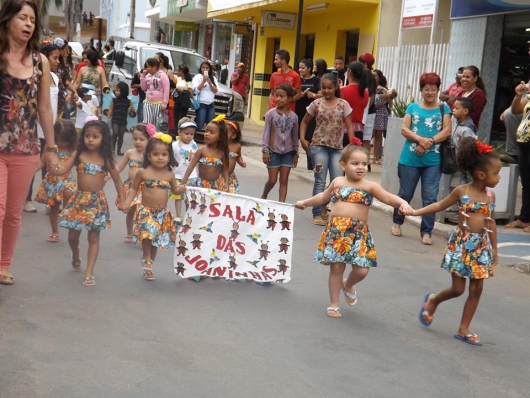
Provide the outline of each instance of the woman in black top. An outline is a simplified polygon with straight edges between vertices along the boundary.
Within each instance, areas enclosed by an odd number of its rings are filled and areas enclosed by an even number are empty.
[[[307,107],[316,99],[320,97],[319,93],[320,89],[320,79],[312,75],[313,64],[311,60],[307,59],[303,59],[299,65],[299,71],[301,78],[301,97],[296,101],[295,112],[298,117],[299,129],[302,120],[305,116]],[[311,142],[316,125],[316,120],[314,117],[309,124],[306,131],[305,139]],[[308,155],[308,169],[312,171],[312,167],[310,158]]]

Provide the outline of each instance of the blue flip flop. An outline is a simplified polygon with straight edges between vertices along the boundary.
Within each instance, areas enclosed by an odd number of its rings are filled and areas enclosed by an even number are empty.
[[[456,339],[475,346],[481,346],[483,345],[481,341],[478,341],[478,335],[469,333],[471,334],[464,335],[456,334],[454,336],[455,340]]]
[[[426,311],[425,307],[431,293],[428,293],[425,297],[421,307],[420,310],[418,318],[420,323],[425,327],[430,327],[431,324],[433,319],[433,316],[432,316]],[[430,322],[426,322],[423,318],[424,314],[425,311],[426,315],[431,317]]]

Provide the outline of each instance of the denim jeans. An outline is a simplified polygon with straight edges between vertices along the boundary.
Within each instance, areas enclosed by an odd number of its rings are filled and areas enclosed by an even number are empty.
[[[309,146],[311,159],[314,169],[315,180],[313,190],[313,196],[324,191],[326,184],[327,173],[329,169],[330,181],[332,181],[338,177],[343,176],[343,172],[340,166],[340,159],[341,151],[342,150],[324,146]],[[314,218],[321,215],[321,206],[315,206],[312,210],[313,219]]]
[[[526,223],[530,222],[530,148],[521,146],[519,148],[519,154],[518,158],[520,175],[522,188],[522,203],[520,215],[519,220]]]
[[[198,129],[202,129],[204,125],[204,124],[208,124],[215,116],[215,110],[214,103],[208,105],[206,104],[201,103],[199,108],[196,112],[196,116],[195,121],[197,125]]]
[[[425,167],[414,167],[398,164],[398,175],[400,182],[400,186],[398,196],[410,203],[412,199],[419,180],[421,179],[421,192],[422,202],[424,207],[428,205],[436,202],[439,189],[439,185],[441,176],[441,165]],[[420,237],[426,234],[430,236],[434,227],[435,218],[435,214],[423,215],[421,223]],[[393,218],[394,224],[402,225],[404,221],[404,216],[399,214],[397,209],[394,209]]]

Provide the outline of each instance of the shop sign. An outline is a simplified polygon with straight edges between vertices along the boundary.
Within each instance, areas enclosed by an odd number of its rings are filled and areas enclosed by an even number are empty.
[[[451,18],[453,19],[498,14],[512,13],[515,12],[530,11],[530,1],[526,0],[459,0],[457,1],[452,1],[451,10]]]
[[[187,6],[188,2],[188,0],[177,0],[176,2],[176,6],[179,7],[183,7]]]
[[[261,2],[263,0],[209,0],[207,9],[209,13],[218,11],[249,4]]]
[[[195,30],[196,26],[195,22],[176,21],[174,25],[174,29],[175,31],[184,32],[191,32]]]
[[[404,0],[402,22],[402,29],[432,27],[433,22],[436,11],[436,0]]]
[[[296,14],[284,13],[277,12],[273,11],[262,11],[261,20],[261,27],[277,28],[293,30],[294,29],[296,18]]]

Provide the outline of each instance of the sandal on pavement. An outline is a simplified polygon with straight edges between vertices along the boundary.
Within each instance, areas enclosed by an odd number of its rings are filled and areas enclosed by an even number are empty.
[[[15,282],[15,278],[12,276],[2,275],[0,278],[0,284],[5,285],[13,285]]]
[[[529,227],[530,227],[530,223],[519,221],[521,220],[516,220],[509,223],[504,226],[506,228],[521,228],[525,229]]]
[[[341,318],[342,316],[340,312],[340,308],[338,307],[328,307],[327,310],[327,315],[328,317],[337,318]]]
[[[143,271],[143,278],[146,280],[152,281],[157,279],[152,271],[152,268],[153,262],[150,260],[147,261],[143,259],[141,261]]]
[[[401,226],[397,224],[393,224],[391,230],[391,234],[394,236],[402,236]]]
[[[73,260],[72,258],[71,264],[75,271],[80,271],[81,269],[81,260]]]
[[[346,279],[344,279],[343,282],[342,286],[342,290],[345,296],[346,301],[348,305],[353,306],[356,304],[357,304],[358,299],[357,298],[357,294],[355,290],[354,293],[350,293],[350,292],[346,290],[345,283],[346,285]]]
[[[422,236],[422,244],[427,245],[432,245],[432,241],[430,236],[427,234],[426,234]]]
[[[530,233],[530,226],[525,228],[524,227],[523,232]]]
[[[465,342],[471,345],[479,346],[483,345],[479,338],[477,334],[472,334],[470,333],[465,335],[455,334],[454,337],[456,339]]]
[[[422,304],[422,306],[419,313],[419,322],[425,327],[429,327],[433,321],[434,315],[429,314],[427,310],[426,311],[426,306],[429,298],[432,294],[430,293],[426,295]]]
[[[59,240],[59,235],[57,234],[51,233],[53,234],[50,234],[47,240],[49,242],[53,243],[57,243]]]
[[[132,236],[128,235],[124,238],[123,242],[127,244],[129,244],[133,243],[133,239]]]
[[[94,276],[89,276],[91,277],[85,277],[83,283],[81,283],[85,286],[92,286],[96,285],[96,281]]]
[[[320,226],[325,226],[327,223],[328,222],[321,218],[313,218],[311,222],[312,224]]]

